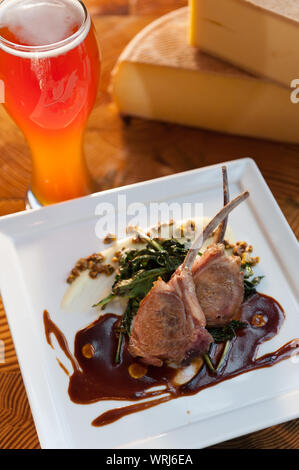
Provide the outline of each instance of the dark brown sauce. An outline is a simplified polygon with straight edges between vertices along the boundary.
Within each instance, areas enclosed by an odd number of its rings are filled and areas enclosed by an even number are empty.
[[[131,378],[128,369],[130,365],[137,362],[128,354],[126,341],[122,347],[120,364],[115,364],[114,359],[118,341],[115,329],[119,317],[113,314],[106,314],[93,323],[77,333],[75,339],[75,358],[71,355],[64,335],[50,319],[48,312],[44,311],[44,318],[45,330],[48,343],[52,346],[50,336],[51,332],[55,335],[60,346],[72,363],[74,371],[70,379],[68,392],[71,399],[74,403],[86,404],[104,400],[120,400],[137,401],[151,397],[161,397],[150,401],[137,403],[130,406],[116,408],[108,411],[101,415],[92,422],[93,426],[102,426],[113,422],[126,415],[149,408],[178,397],[196,394],[201,390],[246,372],[265,367],[269,367],[295,354],[299,354],[299,339],[291,341],[276,351],[257,358],[258,349],[261,344],[275,336],[278,332],[285,318],[283,310],[276,300],[262,294],[255,294],[242,305],[240,319],[248,324],[247,328],[238,331],[236,337],[230,342],[230,348],[225,361],[216,375],[204,365],[195,377],[185,384],[180,386],[174,386],[173,381],[176,370],[164,364],[161,368],[149,366],[146,375],[138,379]],[[217,362],[221,351],[221,345],[214,344],[210,352],[213,361]],[[92,345],[95,354],[89,359],[82,354],[82,349],[87,344]],[[163,389],[151,390],[151,388],[163,385]],[[259,322],[251,320],[258,314]]]
[[[62,362],[57,358],[56,359],[59,365],[66,375],[69,376],[70,374],[69,372]]]
[[[51,339],[51,334],[54,334],[61,349],[69,360],[70,360],[74,371],[80,372],[80,368],[78,363],[71,353],[66,339],[64,335],[56,325],[51,319],[49,313],[45,310],[43,315],[44,321],[45,333],[48,344],[54,349]]]
[[[92,425],[96,427],[100,427],[111,423],[116,421],[124,416],[143,410],[148,409],[157,405],[168,401],[174,398],[170,395],[145,402],[143,403],[139,403],[132,405],[124,407],[116,408],[108,411],[104,413],[94,420],[93,419]]]

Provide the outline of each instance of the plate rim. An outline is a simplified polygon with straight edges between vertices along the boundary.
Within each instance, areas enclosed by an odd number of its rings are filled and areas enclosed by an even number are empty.
[[[295,248],[298,252],[298,242],[254,160],[250,158],[243,158],[222,163],[218,163],[204,167],[132,184],[100,192],[84,197],[43,208],[4,216],[0,218],[0,257],[7,260],[14,259],[16,270],[10,266],[8,270],[0,268],[0,283],[5,311],[15,346],[22,375],[36,428],[42,448],[65,448],[67,447],[53,447],[53,441],[59,446],[59,440],[58,436],[61,432],[61,422],[55,416],[51,416],[52,427],[56,425],[57,430],[54,441],[45,431],[46,425],[40,423],[38,417],[38,404],[35,400],[31,380],[29,380],[26,361],[32,359],[23,357],[24,351],[20,346],[19,333],[15,323],[13,308],[17,308],[21,300],[30,309],[30,301],[27,297],[26,290],[19,272],[16,257],[16,248],[14,244],[12,231],[25,220],[29,227],[36,224],[42,226],[53,223],[55,212],[59,211],[58,221],[61,215],[68,212],[72,206],[76,207],[83,203],[82,209],[98,198],[100,199],[111,194],[135,190],[143,187],[161,183],[166,180],[171,181],[176,179],[193,178],[200,173],[220,167],[224,164],[228,167],[242,165],[249,168],[257,178],[257,183],[265,194],[275,216],[282,224],[281,230],[283,230],[288,240],[288,250]],[[224,414],[243,414],[245,409],[251,408],[263,403],[271,408],[278,398],[286,401],[283,409],[287,410],[288,397],[289,393],[299,395],[299,390],[286,393],[278,397],[262,400],[234,410],[224,411],[216,415],[175,428],[159,436],[155,435],[142,441],[146,447],[139,447],[139,441],[135,442],[137,448],[148,448],[147,443],[153,448],[159,448],[170,436],[175,441],[179,441],[182,449],[185,431],[190,427],[199,432],[204,422],[213,421],[220,428],[222,419]],[[283,414],[277,409],[277,414],[273,413],[266,424],[262,418],[260,424],[244,425],[244,430],[226,430],[225,435],[208,437],[207,433],[202,445],[195,444],[195,437],[191,440],[194,444],[195,448],[204,447],[255,431],[299,416],[299,400],[298,405]],[[17,278],[21,293],[13,299],[8,286],[13,276]],[[49,404],[51,404],[51,394],[45,382],[42,387],[47,391]],[[67,442],[64,431],[62,442],[72,448],[71,443]],[[294,258],[290,270],[299,260],[299,252],[298,259]],[[3,271],[8,279],[3,283]],[[188,444],[185,448],[190,448],[190,438],[188,438]],[[123,448],[132,448],[125,444]],[[75,216],[71,220],[78,220]],[[153,447],[154,443],[158,447]],[[279,256],[279,265],[281,261]]]

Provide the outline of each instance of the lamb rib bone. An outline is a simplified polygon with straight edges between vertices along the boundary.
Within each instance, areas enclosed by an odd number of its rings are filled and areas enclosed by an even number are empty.
[[[227,217],[230,212],[234,209],[241,203],[249,197],[249,191],[245,191],[232,200],[221,209],[216,215],[205,227],[202,232],[198,234],[191,246],[182,265],[182,268],[187,270],[191,270],[191,269],[200,249],[205,241],[213,232],[222,221]]]
[[[221,243],[223,242],[227,227],[228,220],[227,216],[219,225],[215,231],[214,236],[214,243]],[[230,198],[229,193],[228,177],[227,172],[227,167],[222,165],[223,190],[223,205],[224,207],[228,203]]]

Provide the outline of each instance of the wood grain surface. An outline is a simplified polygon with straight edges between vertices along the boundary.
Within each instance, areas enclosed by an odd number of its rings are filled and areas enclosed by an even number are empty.
[[[108,89],[111,69],[123,48],[135,34],[156,17],[172,9],[186,5],[186,0],[88,0],[87,5],[92,13],[103,55],[103,68],[99,94],[86,131],[85,148],[88,165],[100,189],[106,189],[242,157],[252,157],[257,163],[281,208],[297,237],[299,236],[299,146],[237,137],[174,125],[135,119],[125,122],[120,119],[110,97]],[[2,304],[0,304],[0,337],[5,347],[5,362],[0,364],[0,448],[30,448],[39,449],[39,444],[11,337]],[[24,198],[30,177],[30,158],[28,149],[21,133],[1,108],[0,113],[0,216],[19,211],[24,209]],[[216,448],[251,448],[274,449],[299,448],[299,420],[290,422],[220,444]]]

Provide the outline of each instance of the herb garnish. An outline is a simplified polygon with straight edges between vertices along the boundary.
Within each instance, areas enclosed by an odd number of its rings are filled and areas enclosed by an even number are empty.
[[[219,372],[218,371],[223,363],[226,356],[228,352],[231,340],[227,340],[224,347],[222,354],[217,366],[215,368],[214,366],[211,359],[209,354],[203,354],[203,357],[205,361],[207,366],[212,372],[217,374]]]
[[[139,250],[135,249],[125,251],[119,259],[119,270],[112,287],[112,293],[94,306],[100,306],[103,308],[114,298],[118,296],[130,299],[144,298],[146,294],[150,291],[154,282],[160,277],[167,282],[179,265],[181,265],[188,251],[187,247],[175,239],[154,239],[147,243],[145,248]]]
[[[174,271],[183,263],[189,248],[175,239],[158,239],[147,240],[145,248],[128,250],[123,253],[119,260],[119,271],[115,278],[111,293],[94,306],[101,306],[103,310],[110,301],[117,297],[123,297],[128,299],[127,307],[122,317],[121,322],[119,340],[115,362],[119,362],[121,346],[124,333],[129,335],[132,319],[138,310],[140,302],[152,288],[154,282],[160,277],[167,283]]]
[[[120,353],[124,334],[130,335],[131,322],[132,322],[133,317],[137,312],[139,307],[139,303],[140,302],[135,299],[129,299],[124,313],[122,317],[120,322],[119,333],[119,338],[118,345],[115,358],[115,362],[118,363],[120,359]]]
[[[235,320],[232,320],[232,321],[225,325],[221,327],[208,327],[207,329],[212,336],[213,336],[214,342],[223,342],[232,340],[236,335],[236,331],[240,329],[247,327],[247,323]]]
[[[213,373],[217,373],[223,363],[227,353],[229,349],[230,342],[236,335],[236,331],[247,327],[247,323],[235,320],[233,320],[222,327],[208,327],[207,329],[213,338],[215,343],[221,343],[226,342],[224,347],[223,352],[216,368],[212,363],[211,357],[208,353],[203,355],[205,361],[207,366]]]
[[[257,292],[256,287],[264,277],[265,276],[258,276],[254,277],[254,272],[251,265],[247,263],[241,267],[244,273],[244,300],[245,300],[249,297]]]

